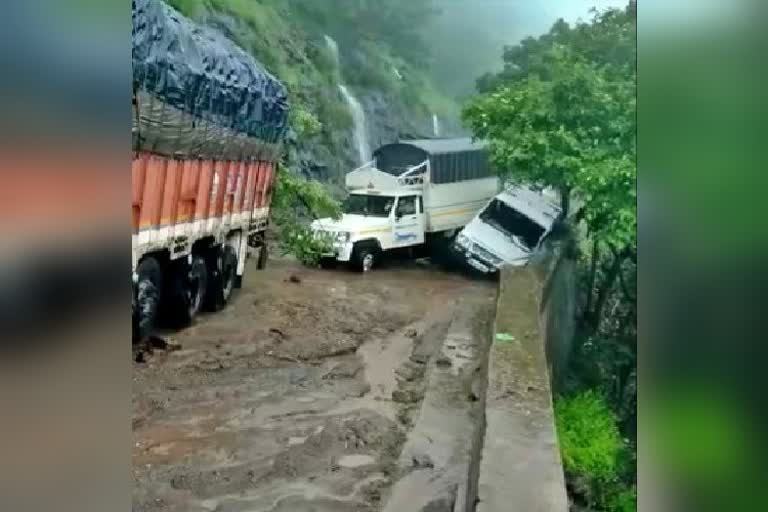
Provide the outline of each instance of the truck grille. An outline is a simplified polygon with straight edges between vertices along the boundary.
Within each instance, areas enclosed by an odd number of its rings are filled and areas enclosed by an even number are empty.
[[[478,244],[473,244],[472,249],[471,249],[478,257],[486,262],[491,264],[495,266],[501,264],[502,260]]]

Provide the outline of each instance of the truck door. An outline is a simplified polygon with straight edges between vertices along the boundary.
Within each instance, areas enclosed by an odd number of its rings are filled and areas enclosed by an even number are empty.
[[[412,195],[414,196],[403,196],[399,197],[395,210],[394,239],[394,247],[406,247],[423,244],[425,239],[424,228],[424,216],[422,204],[420,196]]]

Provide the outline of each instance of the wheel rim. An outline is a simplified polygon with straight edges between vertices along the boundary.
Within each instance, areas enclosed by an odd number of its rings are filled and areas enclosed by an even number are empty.
[[[366,272],[370,271],[373,267],[374,261],[375,259],[373,254],[369,253],[363,257],[362,264],[363,271]]]

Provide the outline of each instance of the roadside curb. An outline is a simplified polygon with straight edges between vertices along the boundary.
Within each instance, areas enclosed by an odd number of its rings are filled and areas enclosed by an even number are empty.
[[[555,428],[552,395],[545,346],[545,334],[540,322],[540,279],[531,266],[504,269],[501,274],[496,316],[488,359],[488,382],[485,410],[486,427],[479,470],[477,512],[505,512],[511,510],[531,512],[564,512],[569,508]]]

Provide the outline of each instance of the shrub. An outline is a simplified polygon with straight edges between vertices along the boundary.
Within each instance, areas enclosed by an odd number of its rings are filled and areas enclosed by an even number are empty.
[[[635,487],[632,487],[617,491],[614,495],[608,498],[608,503],[607,510],[614,512],[637,512],[637,491]]]
[[[278,174],[272,206],[273,210],[272,215],[281,247],[286,253],[290,253],[297,257],[300,261],[308,265],[313,265],[317,263],[322,255],[329,251],[329,240],[315,237],[307,224],[308,217],[337,217],[341,214],[339,204],[324,186],[318,182],[306,180],[288,168],[281,168]]]
[[[279,228],[279,241],[285,253],[293,254],[297,259],[306,265],[316,265],[324,254],[328,254],[331,250],[331,242],[324,239],[315,237],[312,231],[308,226],[297,223],[283,223]]]
[[[323,126],[316,116],[299,105],[294,105],[294,106],[290,113],[290,124],[300,139],[309,138],[313,137],[321,132]]]
[[[627,448],[620,434],[617,424],[617,419],[602,396],[591,390],[575,395],[558,399],[555,405],[555,418],[561,454],[566,474],[573,478],[583,480],[587,485],[584,497],[592,509],[613,512],[628,512],[636,509],[636,493],[633,488],[627,488],[621,480]]]
[[[618,472],[617,462],[624,445],[616,424],[616,418],[602,398],[592,390],[574,396],[558,400],[555,409],[558,435],[564,464],[567,470],[597,479],[609,479]]]

